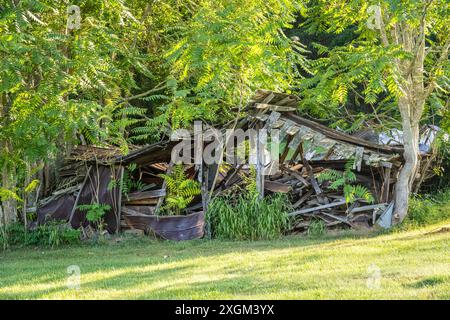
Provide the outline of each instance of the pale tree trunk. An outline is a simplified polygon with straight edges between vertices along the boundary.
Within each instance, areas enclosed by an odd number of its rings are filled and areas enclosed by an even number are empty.
[[[411,53],[413,57],[412,60],[396,60],[397,68],[401,75],[402,79],[400,86],[403,95],[398,100],[398,107],[400,112],[402,124],[404,149],[404,164],[399,174],[395,188],[395,205],[392,223],[397,224],[403,221],[408,212],[409,200],[419,166],[420,155],[419,150],[420,121],[422,118],[425,104],[426,96],[424,85],[425,34],[424,30],[425,26],[425,17],[426,7],[424,12],[420,27],[416,30],[410,26],[400,23],[396,28],[399,33],[396,38],[403,40],[395,42],[402,46],[405,51]]]
[[[4,224],[7,225],[17,221],[17,200],[9,198],[2,202],[3,220]],[[2,171],[2,187],[8,190],[14,191],[15,185],[14,179],[5,164]]]
[[[408,212],[409,199],[415,177],[419,164],[419,122],[414,120],[411,111],[414,107],[410,106],[406,98],[399,98],[399,106],[402,116],[402,123],[404,147],[404,151],[403,155],[404,159],[404,164],[399,174],[395,189],[395,207],[392,224],[397,224],[403,221]]]
[[[1,187],[7,190],[14,191],[15,187],[15,181],[14,183],[15,175],[15,170],[11,171],[6,160],[12,149],[11,142],[7,139],[3,140],[5,141],[0,141],[0,152],[4,158],[4,161],[1,174]],[[1,204],[2,205],[1,220],[1,224],[7,225],[17,220],[17,201],[14,199],[4,199]],[[0,129],[2,126],[7,127],[9,123],[9,103],[4,95],[0,95]]]

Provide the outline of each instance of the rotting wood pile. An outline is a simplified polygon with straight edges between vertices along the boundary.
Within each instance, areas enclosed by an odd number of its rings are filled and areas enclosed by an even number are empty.
[[[265,154],[270,152],[266,146],[257,153],[256,176],[258,191],[262,197],[274,192],[286,193],[292,204],[293,232],[305,232],[313,221],[321,220],[328,229],[372,227],[376,222],[384,227],[390,227],[396,178],[403,163],[401,145],[383,145],[373,142],[373,135],[360,132],[353,136],[325,126],[294,114],[298,101],[295,96],[259,90],[247,107],[248,116],[239,120],[236,127],[245,130],[253,128],[279,131],[279,158],[275,171],[273,162],[266,163]],[[167,195],[165,181],[158,175],[171,171],[171,152],[176,141],[167,141],[135,149],[126,156],[119,156],[117,150],[82,146],[75,149],[64,166],[59,171],[59,177],[53,188],[54,192],[47,198],[42,200],[37,210],[38,223],[44,223],[50,219],[66,220],[73,227],[88,227],[85,214],[76,208],[80,205],[98,202],[110,204],[111,209],[104,218],[109,232],[131,229],[154,233],[163,238],[181,240],[202,237],[204,227],[204,212],[212,196],[228,193],[239,192],[237,186],[243,183],[243,176],[250,174],[248,164],[232,165],[224,163],[220,165],[185,165],[186,176],[200,181],[202,191],[185,211],[186,219],[157,217]],[[348,204],[341,186],[335,190],[329,187],[334,181],[320,179],[321,174],[330,170],[343,174],[351,160],[355,179],[351,184],[364,186],[374,198],[373,204],[360,198]],[[424,165],[417,179],[420,184],[429,173],[428,161],[423,161]],[[422,154],[425,160],[434,158],[431,154]],[[262,174],[268,166],[270,175]],[[126,185],[128,190],[122,189]]]

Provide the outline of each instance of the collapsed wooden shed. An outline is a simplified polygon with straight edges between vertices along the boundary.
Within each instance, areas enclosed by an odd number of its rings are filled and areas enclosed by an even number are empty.
[[[238,127],[245,130],[252,128],[278,129],[280,134],[279,167],[267,177],[262,175],[261,170],[257,171],[257,184],[261,195],[277,192],[288,193],[294,211],[289,214],[294,221],[293,231],[302,232],[307,230],[312,221],[320,219],[328,228],[370,226],[377,222],[388,228],[393,207],[394,191],[393,184],[402,165],[402,146],[383,145],[364,139],[363,135],[353,136],[294,114],[298,101],[296,96],[259,90],[247,106],[248,115],[238,121]],[[229,191],[231,185],[242,183],[242,174],[248,174],[248,165],[197,165],[185,165],[188,178],[200,180],[202,187],[202,194],[196,197],[187,209],[184,216],[160,216],[160,210],[166,196],[165,181],[157,174],[171,172],[171,151],[177,142],[167,140],[153,145],[134,148],[127,156],[121,156],[117,150],[83,146],[76,147],[59,172],[59,180],[51,196],[41,201],[37,211],[39,225],[51,219],[66,221],[74,228],[85,228],[89,225],[85,213],[78,208],[82,204],[101,203],[108,204],[111,208],[105,216],[106,229],[111,233],[129,229],[137,229],[153,233],[165,239],[183,240],[203,237],[205,224],[204,214],[211,197]],[[328,190],[329,181],[320,182],[316,177],[326,169],[343,170],[350,159],[353,159],[357,183],[368,187],[375,199],[375,203],[368,203],[358,198],[348,206],[341,190]],[[124,180],[131,179],[140,183],[138,190],[123,190]]]

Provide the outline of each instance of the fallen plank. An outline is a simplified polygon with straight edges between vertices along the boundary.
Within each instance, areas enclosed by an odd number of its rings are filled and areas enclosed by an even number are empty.
[[[256,103],[255,106],[255,108],[260,109],[267,109],[272,111],[285,112],[295,111],[297,109],[293,107],[274,105],[275,104],[260,103]]]
[[[341,222],[347,224],[351,227],[353,227],[353,225],[345,218],[340,217],[329,213],[323,212],[320,213],[324,215],[325,215]]]
[[[398,147],[385,145],[381,145],[369,142],[360,138],[354,137],[344,133],[337,131],[326,126],[315,122],[301,117],[292,113],[288,113],[283,116],[299,124],[305,126],[323,134],[329,138],[340,141],[346,142],[380,152],[391,154],[394,153],[403,154],[403,147]]]
[[[164,189],[158,189],[160,190],[156,190],[141,192],[136,192],[128,194],[127,199],[129,200],[127,201],[141,200],[145,199],[154,198],[164,197],[166,194],[166,190]]]
[[[155,208],[155,206],[142,205],[138,206],[131,206],[127,205],[129,206],[123,206],[122,209],[125,208],[138,212],[142,214],[149,215],[154,214]],[[120,210],[123,212],[124,212],[124,210]],[[129,211],[130,213],[131,215],[131,211]]]
[[[128,201],[125,201],[125,205],[157,205],[160,199],[164,199],[162,197],[160,198],[151,198]]]
[[[345,200],[341,200],[341,201],[328,204],[310,208],[305,209],[293,212],[288,214],[288,216],[294,216],[308,213],[325,209],[339,206],[345,204],[346,202]]]
[[[264,188],[272,192],[288,193],[289,192],[292,190],[291,186],[283,184],[284,183],[274,182],[276,181],[265,180],[264,184]]]
[[[295,171],[289,168],[287,169],[292,176],[293,176],[298,180],[302,182],[305,186],[309,186],[311,184],[304,178],[303,177],[303,176]]]
[[[312,189],[311,191],[310,189],[306,194],[301,197],[293,206],[293,208],[297,208],[298,207],[302,204],[308,199],[310,198],[313,193]]]
[[[385,203],[381,203],[381,204],[370,205],[358,207],[352,209],[347,212],[350,213],[355,213],[360,212],[367,211],[379,208],[383,208],[387,206],[389,204]]]
[[[143,216],[149,216],[143,213],[127,207],[125,206],[124,205],[121,209],[121,212],[126,215]]]
[[[303,143],[301,143],[299,147],[300,147],[300,154],[303,164],[307,171],[309,179],[311,183],[316,194],[321,194],[322,192],[321,188],[320,188],[318,183],[314,175],[313,169],[309,163],[304,156]]]

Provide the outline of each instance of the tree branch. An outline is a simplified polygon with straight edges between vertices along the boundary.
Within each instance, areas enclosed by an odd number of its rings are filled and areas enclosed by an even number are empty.
[[[160,91],[166,88],[165,82],[161,82],[155,87],[149,90],[139,94],[132,96],[124,98],[118,101],[117,104],[120,104],[132,100],[144,97],[154,92]]]
[[[450,45],[450,36],[448,36],[441,51],[441,54],[436,64],[434,69],[436,69],[444,63],[448,58],[449,51]],[[436,86],[436,79],[432,79],[429,83],[424,92],[424,99],[427,99],[431,93],[432,93]]]
[[[382,13],[380,8],[380,28],[381,40],[384,47],[388,47],[389,45],[389,41],[387,36],[385,27]]]

